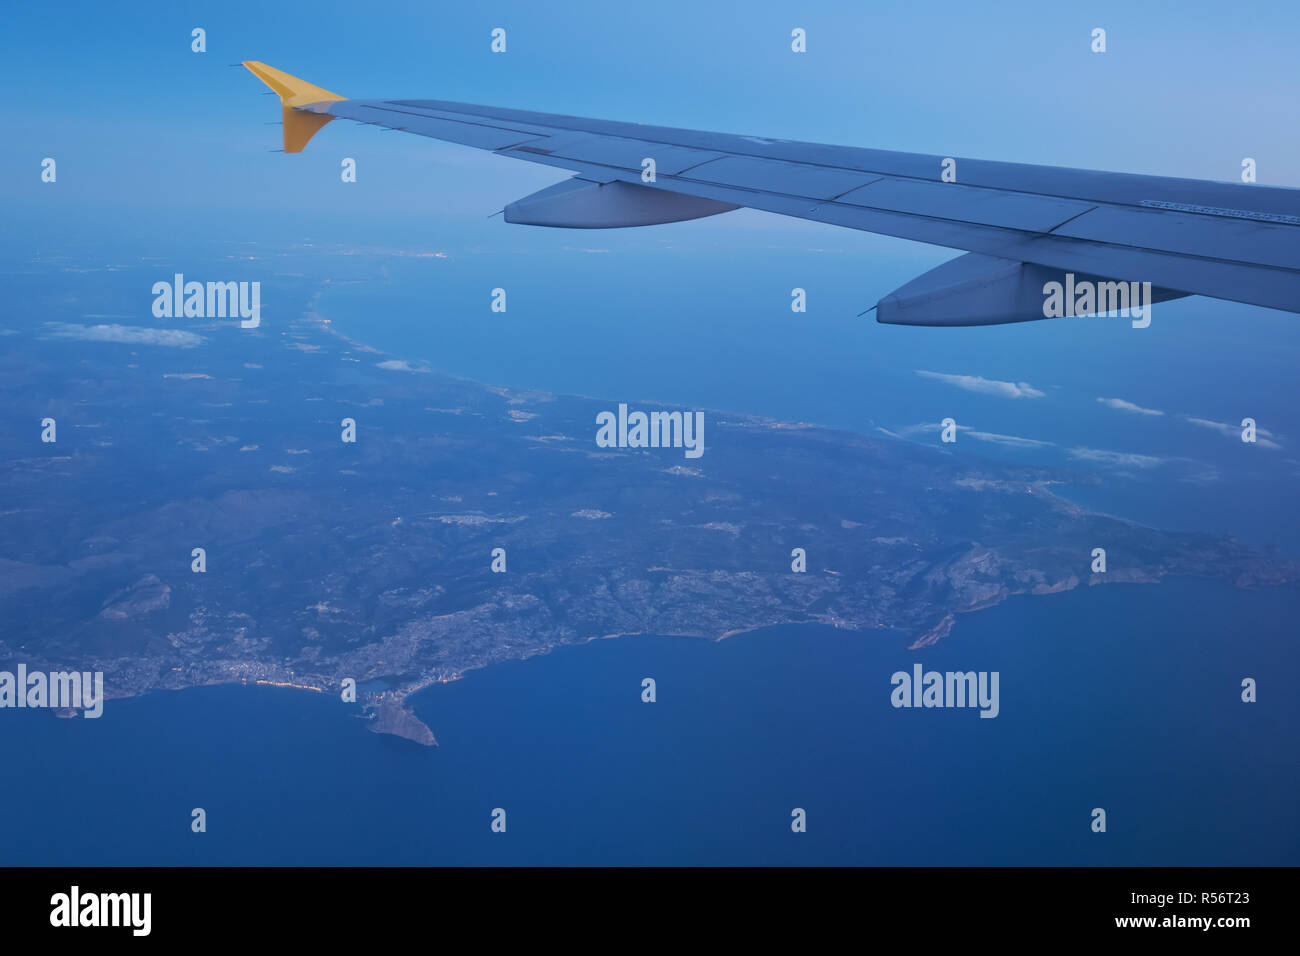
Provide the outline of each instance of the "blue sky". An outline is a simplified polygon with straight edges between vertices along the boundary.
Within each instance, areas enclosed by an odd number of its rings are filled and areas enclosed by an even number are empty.
[[[146,225],[152,210],[236,209],[275,221],[277,210],[365,208],[371,216],[478,217],[563,174],[416,138],[337,123],[295,158],[264,152],[277,145],[275,100],[235,62],[260,59],[346,96],[431,97],[634,121],[929,153],[1212,179],[1235,179],[1243,155],[1258,160],[1260,183],[1300,186],[1300,97],[1296,96],[1294,40],[1300,33],[1300,8],[1288,3],[1243,8],[1213,3],[998,4],[996,9],[958,3],[534,3],[454,4],[256,3],[236,1],[198,4],[7,5],[0,37],[0,67],[8,76],[0,114],[6,133],[0,201],[45,202],[36,172],[43,155],[59,159],[60,201],[130,210]],[[708,224],[715,229],[828,229],[748,214]],[[344,194],[333,187],[343,154],[360,161],[359,187]],[[808,30],[808,53],[791,54],[788,35],[794,25]],[[489,32],[497,25],[508,30],[508,53],[489,52]],[[1097,25],[1108,30],[1108,53],[1089,52],[1089,33]],[[190,53],[190,29],[207,29],[208,53]]]

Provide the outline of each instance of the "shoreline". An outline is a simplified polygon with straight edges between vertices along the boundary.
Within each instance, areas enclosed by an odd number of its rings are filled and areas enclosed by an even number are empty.
[[[899,631],[914,654],[948,636],[961,614],[994,607],[1015,596],[1057,593],[1088,583],[1158,583],[1169,575],[1223,579],[1242,589],[1253,584],[1293,586],[1297,575],[1291,562],[1268,559],[1256,549],[1225,546],[1220,535],[1202,555],[1169,540],[1154,556],[1097,578],[1075,569],[1073,553],[1065,544],[1049,541],[1055,560],[1045,565],[1029,559],[1021,530],[1004,546],[996,540],[980,545],[986,529],[973,525],[933,554],[912,541],[896,551],[881,550],[879,561],[901,567],[917,558],[928,564],[923,592],[904,598],[877,580],[877,568],[855,567],[850,578],[823,566],[804,578],[813,591],[792,588],[780,561],[771,567],[753,553],[730,571],[710,562],[711,550],[688,552],[683,567],[659,567],[655,557],[627,568],[642,579],[636,597],[568,622],[533,616],[508,623],[528,633],[521,643],[500,627],[482,633],[483,646],[436,654],[457,628],[491,628],[491,602],[450,612],[411,613],[382,640],[393,644],[386,663],[333,650],[320,661],[310,655],[269,660],[234,655],[259,651],[211,644],[208,657],[183,651],[184,630],[172,641],[179,653],[163,649],[149,656],[106,659],[95,668],[111,674],[119,693],[107,688],[106,699],[125,699],[148,691],[239,683],[302,690],[329,695],[346,676],[363,685],[380,679],[389,686],[369,693],[358,690],[357,701],[371,717],[369,730],[403,737],[425,746],[437,746],[433,731],[414,714],[409,698],[436,683],[446,683],[503,660],[523,660],[564,647],[619,637],[679,637],[716,642],[771,627],[813,625],[860,632]],[[906,438],[892,442],[862,433],[723,411],[732,427],[752,429],[738,444],[767,448],[764,428],[815,432],[786,439],[785,448],[845,444],[869,470],[875,461],[899,460],[950,493],[953,486],[989,495],[1052,521],[1048,527],[1079,524],[1074,518],[1104,518],[1054,490],[1072,482],[1059,468],[1012,465],[978,457],[955,468],[942,461],[932,466],[925,454],[887,451],[888,447],[937,450]],[[317,310],[318,291],[286,332],[306,341],[322,333],[360,354],[401,359],[343,334]],[[507,398],[544,394],[529,390],[513,390],[438,371],[430,375]],[[660,586],[676,587],[666,615],[644,597]],[[826,523],[840,517],[836,532],[861,526],[852,510],[821,515]],[[851,555],[872,547],[868,538],[847,538],[839,544]],[[545,609],[546,580],[524,597]],[[1158,531],[1136,521],[1110,516],[1110,520],[1139,532]],[[401,386],[417,393],[424,391],[417,375]],[[625,628],[573,636],[608,623]],[[330,368],[351,364],[332,354]],[[369,380],[384,381],[378,370],[368,369]],[[611,559],[621,564],[628,557],[620,550]],[[201,624],[198,640],[209,640]]]

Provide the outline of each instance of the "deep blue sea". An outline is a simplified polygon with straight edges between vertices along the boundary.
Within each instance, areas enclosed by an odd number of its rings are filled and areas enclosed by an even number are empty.
[[[971,709],[893,709],[889,676],[914,661],[901,635],[787,626],[715,641],[651,637],[605,640],[487,669],[416,695],[416,711],[439,736],[436,750],[369,733],[352,705],[312,693],[256,687],[203,688],[108,702],[102,718],[61,720],[44,711],[9,711],[0,725],[0,800],[6,808],[0,855],[5,864],[807,864],[1294,864],[1300,861],[1297,815],[1300,650],[1286,622],[1296,618],[1295,595],[1178,580],[1153,587],[1112,585],[1010,602],[960,619],[953,635],[918,656],[927,668],[1000,671],[1000,715],[983,720]],[[1259,702],[1240,702],[1243,676],[1258,678]],[[194,807],[207,810],[207,833],[189,830]],[[1091,810],[1107,810],[1107,833],[1090,831]],[[641,679],[657,681],[657,702],[640,701]],[[807,811],[807,833],[790,831],[792,809]],[[506,833],[490,831],[493,809],[506,810]]]

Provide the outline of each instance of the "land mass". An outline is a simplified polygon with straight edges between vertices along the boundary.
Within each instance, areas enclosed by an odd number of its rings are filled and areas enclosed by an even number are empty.
[[[193,326],[204,345],[183,349],[68,341],[33,324],[10,336],[0,362],[0,395],[14,421],[58,420],[58,442],[42,444],[36,427],[0,435],[0,666],[103,671],[109,698],[209,684],[265,682],[340,693],[346,678],[385,689],[359,695],[372,729],[433,746],[434,735],[409,708],[410,694],[478,668],[613,634],[686,635],[712,639],[781,623],[814,623],[865,631],[897,631],[912,649],[934,644],[968,614],[1021,594],[1051,594],[1089,583],[1154,583],[1169,575],[1207,576],[1245,587],[1296,586],[1297,565],[1225,537],[1157,530],[1082,509],[1057,493],[1086,475],[982,462],[965,446],[926,445],[725,413],[706,413],[705,455],[688,459],[680,448],[606,449],[596,445],[596,413],[617,408],[619,397],[605,401],[486,386],[423,370],[340,337],[311,310],[285,327]],[[1106,548],[1107,572],[1089,570],[1096,547]],[[806,572],[792,571],[795,548],[806,552]],[[356,442],[342,441],[346,418],[355,422]],[[504,552],[505,572],[493,571],[495,548]]]

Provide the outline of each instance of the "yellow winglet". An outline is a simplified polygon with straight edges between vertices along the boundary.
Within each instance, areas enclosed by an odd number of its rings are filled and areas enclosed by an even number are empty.
[[[299,153],[316,132],[335,117],[328,114],[303,111],[297,108],[314,103],[343,100],[347,98],[330,92],[261,62],[253,61],[242,61],[244,66],[281,97],[284,135],[284,152],[289,153]]]

